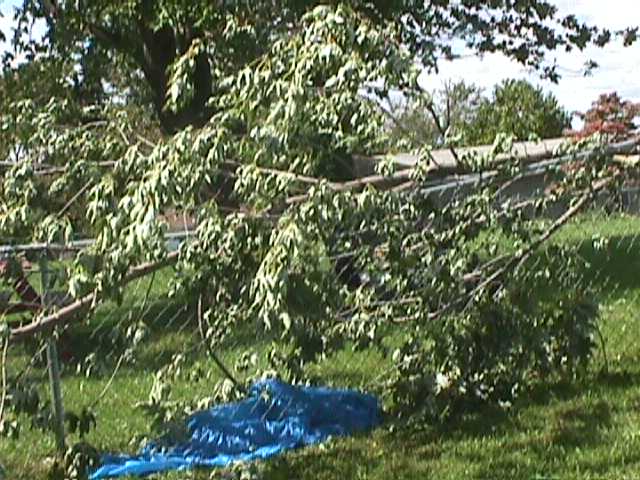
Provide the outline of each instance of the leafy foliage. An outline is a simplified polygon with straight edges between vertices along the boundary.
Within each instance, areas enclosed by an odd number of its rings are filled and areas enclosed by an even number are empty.
[[[218,110],[208,103],[209,97],[223,95],[227,88],[224,78],[247,67],[267,54],[275,42],[297,34],[303,17],[320,4],[313,1],[293,1],[237,3],[199,1],[186,4],[175,0],[151,2],[145,0],[73,2],[54,0],[25,0],[16,13],[18,25],[13,38],[17,54],[33,59],[44,51],[51,60],[76,63],[80,68],[64,77],[71,83],[80,98],[103,101],[113,94],[151,103],[165,131],[173,133],[189,125],[202,125]],[[636,29],[612,32],[581,23],[574,14],[563,18],[557,16],[557,8],[547,1],[498,1],[490,3],[475,0],[461,3],[437,2],[348,2],[364,23],[375,29],[396,25],[396,31],[387,37],[390,46],[406,48],[409,54],[429,70],[436,70],[439,57],[453,57],[452,38],[462,38],[469,47],[479,52],[502,52],[524,64],[541,70],[545,76],[557,79],[555,66],[544,63],[544,53],[557,48],[582,49],[591,43],[602,45],[621,35],[629,45],[634,42]],[[30,37],[30,26],[34,19],[44,19],[48,25],[44,43]],[[179,109],[165,108],[165,100],[176,100],[179,91],[184,101]],[[41,83],[51,82],[55,77],[46,74]],[[16,61],[10,54],[5,63]],[[341,2],[331,2],[330,7],[338,6]]]
[[[54,459],[52,466],[47,475],[47,480],[83,480],[87,478],[99,464],[100,458],[98,451],[92,446],[84,442],[80,442],[68,448],[61,459]]]
[[[531,138],[554,138],[562,136],[564,132],[570,125],[570,116],[558,103],[557,99],[550,93],[545,94],[541,87],[535,87],[524,80],[507,80],[495,87],[491,97],[481,102],[476,114],[475,121],[470,124],[466,133],[468,143],[478,145],[492,143],[500,132],[511,135],[520,140],[527,140]]]

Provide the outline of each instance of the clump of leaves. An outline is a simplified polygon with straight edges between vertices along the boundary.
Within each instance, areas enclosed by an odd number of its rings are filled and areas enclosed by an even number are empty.
[[[100,464],[100,456],[97,450],[89,444],[82,442],[70,446],[60,458],[55,458],[47,474],[47,480],[87,480],[89,476]]]
[[[392,356],[394,370],[386,385],[392,410],[396,415],[414,417],[418,414],[433,420],[441,420],[488,401],[509,408],[521,394],[538,381],[559,375],[574,375],[586,367],[596,344],[598,309],[591,298],[584,296],[587,286],[578,287],[569,282],[578,280],[575,275],[568,275],[564,265],[557,264],[554,268],[549,268],[542,282],[549,282],[548,289],[563,288],[563,295],[556,298],[553,294],[544,299],[531,299],[526,293],[536,280],[530,277],[510,276],[504,289],[497,293],[498,298],[484,297],[471,312],[451,315],[425,325],[416,326]],[[556,282],[551,277],[556,275],[564,278]]]
[[[65,421],[67,424],[68,432],[71,434],[78,434],[81,441],[92,429],[97,427],[97,420],[95,414],[89,409],[85,407],[78,413],[71,411],[65,411]]]

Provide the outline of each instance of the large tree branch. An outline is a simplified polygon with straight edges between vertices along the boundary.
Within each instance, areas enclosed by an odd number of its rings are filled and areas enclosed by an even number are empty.
[[[82,311],[92,306],[101,299],[100,295],[95,291],[75,301],[44,317],[38,319],[26,325],[12,329],[10,339],[13,342],[31,337],[38,333],[49,331],[56,327],[68,324]],[[158,261],[145,263],[135,267],[131,268],[120,284],[124,286],[133,281],[176,263],[179,257],[179,251],[169,253],[164,259]]]
[[[26,325],[13,329],[11,333],[11,341],[17,341],[68,323],[80,312],[100,300],[98,293],[92,292],[53,313]],[[582,209],[590,197],[586,195],[552,225],[548,231],[534,243],[521,256],[516,257],[476,287],[475,292],[493,282],[511,268],[522,262],[557,230]],[[358,191],[368,186],[375,186],[379,188],[389,188],[399,181],[410,178],[413,170],[409,169],[396,172],[389,176],[377,175],[333,185],[333,192]],[[169,254],[163,259],[159,261],[146,263],[132,268],[122,281],[123,285],[177,262],[179,255],[177,251]],[[628,141],[606,147],[603,154],[610,154],[629,152],[634,150],[640,141],[640,136]],[[287,207],[301,203],[309,199],[309,194],[291,197],[285,202]],[[594,191],[601,190],[609,184],[612,179],[606,179],[594,184]],[[569,158],[589,158],[594,152],[588,151]]]
[[[333,190],[337,192],[357,192],[369,186],[383,189],[387,189],[402,186],[401,190],[405,190],[413,186],[411,178],[415,173],[415,168],[409,168],[397,171],[389,175],[372,175],[333,185]],[[610,155],[630,153],[635,151],[640,144],[640,135],[636,135],[629,140],[604,147],[603,151],[588,150],[562,156],[554,160],[559,164],[575,160],[586,160],[597,154]],[[450,175],[469,173],[469,170],[462,165],[449,166],[445,165],[432,165],[428,170],[429,174],[440,177]],[[530,166],[553,158],[553,153],[545,151],[537,154],[531,154],[521,159],[521,167]],[[285,202],[287,206],[303,203],[309,199],[309,194],[303,194],[290,197]],[[509,155],[503,155],[498,157],[493,165],[497,168],[513,157]],[[485,178],[496,174],[497,170],[491,170],[481,173]],[[456,178],[450,181],[451,185],[459,183],[460,179]],[[446,179],[442,185],[446,185]]]
[[[490,260],[473,272],[463,275],[461,280],[465,283],[477,283],[474,287],[436,310],[428,313],[425,318],[430,321],[435,320],[461,306],[463,311],[473,303],[476,296],[489,287],[496,284],[512,270],[520,267],[546,242],[559,230],[564,226],[586,207],[593,199],[594,194],[603,191],[615,181],[615,176],[596,181],[588,192],[582,194],[577,202],[567,210],[558,218],[536,239],[525,248],[510,257],[503,256]],[[403,324],[421,318],[418,315],[393,320],[393,323]],[[503,264],[489,274],[487,270],[495,264]],[[481,276],[487,274],[486,278]]]

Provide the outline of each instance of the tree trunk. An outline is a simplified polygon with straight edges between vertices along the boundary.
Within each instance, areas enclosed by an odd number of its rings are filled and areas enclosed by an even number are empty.
[[[199,54],[195,60],[195,70],[193,78],[194,95],[188,106],[177,112],[170,111],[164,108],[167,94],[169,77],[168,70],[174,61],[187,50],[197,35],[189,35],[184,38],[178,38],[178,34],[168,27],[153,31],[141,22],[139,26],[141,37],[143,41],[142,69],[145,77],[153,93],[154,106],[161,125],[165,133],[172,134],[189,126],[203,126],[213,113],[207,106],[207,102],[212,93],[212,77],[209,59],[205,53]],[[178,45],[184,46],[179,50]]]

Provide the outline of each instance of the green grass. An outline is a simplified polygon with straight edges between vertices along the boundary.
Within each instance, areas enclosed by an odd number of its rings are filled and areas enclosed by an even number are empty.
[[[591,370],[576,380],[539,384],[507,411],[489,406],[442,425],[423,425],[419,428],[387,424],[368,435],[333,440],[321,446],[299,450],[257,465],[261,478],[272,479],[457,479],[462,478],[579,479],[640,478],[640,218],[621,216],[605,220],[591,216],[574,223],[556,238],[561,242],[579,242],[582,254],[590,263],[591,280],[603,290],[601,327],[607,349],[608,371],[603,370],[604,356],[597,351]],[[95,410],[99,425],[86,439],[102,450],[135,452],[137,446],[129,442],[136,434],[148,434],[148,421],[135,410],[134,404],[147,398],[152,382],[152,373],[175,353],[186,352],[187,363],[199,362],[210,375],[197,382],[179,381],[174,385],[173,398],[186,400],[208,395],[220,374],[199,348],[192,310],[188,309],[172,322],[168,322],[177,309],[162,312],[164,301],[154,301],[143,317],[154,323],[152,336],[141,346],[136,364],[123,366],[114,379],[113,384]],[[10,479],[45,478],[48,457],[54,450],[52,434],[24,428],[19,441],[0,439],[0,459]],[[313,367],[313,372],[329,384],[354,386],[369,385],[381,371],[381,360],[377,354],[345,351]],[[67,367],[63,382],[66,407],[76,411],[95,400],[107,383],[117,356],[112,354],[103,373],[86,378]],[[105,356],[118,350],[109,342],[112,325],[135,310],[148,284],[142,282],[120,307],[109,306],[99,311],[97,320],[103,319],[103,327],[91,342],[99,344],[98,353]],[[231,366],[248,344],[261,353],[268,347],[269,339],[246,335],[232,338],[219,350]],[[160,479],[209,478],[210,471],[170,473]],[[22,352],[13,351],[9,368],[21,368],[29,354]],[[30,374],[45,396],[44,369],[38,366]],[[163,272],[151,292],[156,299],[171,272]],[[78,328],[74,339],[79,346],[90,333],[89,328]],[[600,250],[595,245],[599,237],[609,239]]]

